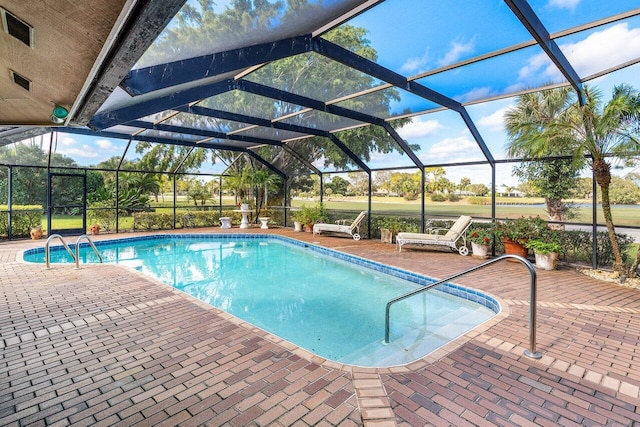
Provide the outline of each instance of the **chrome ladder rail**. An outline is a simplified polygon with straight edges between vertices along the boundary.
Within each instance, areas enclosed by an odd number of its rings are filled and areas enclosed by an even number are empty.
[[[84,234],[80,236],[79,236],[75,244],[75,269],[80,269],[79,262],[79,252],[80,244],[81,240],[86,239],[89,244],[92,248],[98,257],[101,264],[103,261],[101,255],[93,242],[88,235]]]
[[[56,238],[60,239],[63,245],[74,261],[74,262],[78,263],[76,257],[69,247],[60,234],[52,234],[47,240],[45,246],[45,254],[46,268],[50,270],[50,251],[49,246],[52,240]]]
[[[536,316],[537,294],[537,277],[535,269],[529,261],[517,255],[506,254],[451,276],[402,295],[388,301],[386,305],[385,314],[385,335],[384,344],[389,344],[390,326],[390,309],[393,304],[417,294],[427,291],[437,286],[470,273],[506,259],[514,259],[520,262],[529,270],[530,276],[530,319],[529,344],[530,348],[524,351],[525,356],[535,359],[539,359],[543,356],[536,351]]]

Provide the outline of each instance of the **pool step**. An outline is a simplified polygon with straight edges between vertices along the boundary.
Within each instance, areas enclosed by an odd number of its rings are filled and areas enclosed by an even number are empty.
[[[485,310],[480,311],[461,308],[440,317],[438,321],[439,326],[433,323],[424,328],[420,326],[411,328],[407,326],[404,328],[405,332],[392,329],[391,342],[385,346],[382,342],[382,335],[380,341],[366,345],[346,356],[343,360],[349,360],[348,364],[371,366],[373,360],[379,366],[389,366],[405,364],[418,359],[444,345],[450,341],[472,329],[478,322],[478,316],[491,317]]]

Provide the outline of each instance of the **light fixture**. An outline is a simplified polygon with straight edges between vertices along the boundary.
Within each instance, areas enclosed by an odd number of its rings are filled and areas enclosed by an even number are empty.
[[[51,121],[56,124],[63,124],[68,115],[68,110],[65,108],[61,106],[55,105],[51,115],[50,118]]]

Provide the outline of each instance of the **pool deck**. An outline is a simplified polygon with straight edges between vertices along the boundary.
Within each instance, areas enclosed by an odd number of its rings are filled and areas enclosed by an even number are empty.
[[[502,262],[454,281],[486,292],[500,301],[504,311],[494,319],[425,358],[405,366],[380,369],[345,366],[318,357],[125,267],[110,265],[85,265],[78,271],[70,265],[56,265],[48,271],[44,265],[25,264],[16,259],[21,250],[45,245],[43,241],[0,242],[0,426],[88,425],[155,426],[183,425],[240,426],[415,426],[516,425],[571,426],[640,425],[640,289],[594,280],[565,265],[556,271],[538,271],[537,348],[543,358],[535,360],[522,355],[529,346],[529,273],[520,263]],[[275,233],[441,279],[482,262],[442,250],[395,250],[395,246],[375,241],[319,236],[282,229],[221,230],[214,228],[186,232],[240,232]],[[97,235],[95,240],[129,235]]]

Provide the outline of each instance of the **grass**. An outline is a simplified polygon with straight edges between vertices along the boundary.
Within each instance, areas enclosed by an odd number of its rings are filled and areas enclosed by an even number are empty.
[[[539,216],[543,218],[547,217],[545,208],[540,206],[544,203],[543,198],[503,198],[497,197],[496,216],[500,218],[513,218],[523,216]],[[465,199],[458,202],[433,202],[427,198],[425,205],[426,216],[448,216],[469,215],[481,218],[491,218],[491,206],[471,204]],[[380,214],[406,216],[416,216],[420,214],[420,201],[407,201],[399,197],[372,197],[372,210],[374,214]],[[611,209],[616,226],[640,226],[640,208],[636,206],[615,205]],[[331,210],[342,210],[355,211],[366,210],[368,206],[366,198],[346,198],[338,200],[325,199],[325,206]],[[56,216],[54,224],[54,228],[81,228],[82,223],[80,218],[74,217]],[[587,224],[591,224],[592,210],[589,206],[576,208],[577,216],[570,221]],[[172,200],[165,199],[165,202],[152,202],[151,206],[158,212],[173,214]],[[176,206],[178,212],[188,209],[196,209],[191,200],[179,199]],[[120,229],[133,229],[133,217],[120,216]],[[306,200],[294,199],[291,203],[293,207],[316,204],[314,200]],[[223,205],[234,205],[234,197],[223,197]],[[598,206],[597,215],[599,225],[604,223],[602,210]],[[573,203],[591,203],[587,200],[574,200]],[[46,217],[43,216],[42,223],[43,229],[46,229]]]
[[[470,215],[476,217],[491,218],[491,207],[487,205],[473,205],[463,200],[459,202],[434,202],[427,200],[425,204],[426,216],[447,216]],[[499,203],[514,203],[514,198],[497,198],[496,216],[500,218],[514,218],[522,216],[539,216],[547,219],[546,208],[537,205],[543,203],[543,199],[535,198],[517,198],[517,202],[523,201],[523,205],[504,204]],[[420,201],[407,201],[400,198],[372,198],[372,211],[376,214],[405,215],[420,215]],[[623,226],[640,226],[640,208],[636,206],[617,205],[612,207],[612,214],[616,225]],[[367,209],[367,203],[366,199],[359,200],[355,199],[345,199],[341,200],[325,200],[324,204],[328,209],[357,211]],[[570,221],[575,222],[590,224],[592,217],[592,207],[578,207],[576,210],[577,216]],[[314,201],[292,200],[292,206],[300,207],[305,204],[310,205],[315,203]],[[599,206],[597,212],[598,223],[605,224],[601,209]],[[574,201],[574,203],[588,203],[588,201]]]

